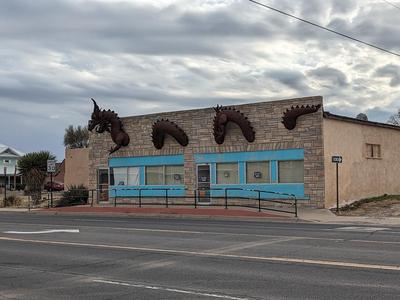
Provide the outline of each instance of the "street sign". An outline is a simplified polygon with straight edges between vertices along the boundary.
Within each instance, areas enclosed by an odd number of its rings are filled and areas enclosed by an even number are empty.
[[[50,173],[55,173],[56,171],[56,160],[47,160],[47,172]]]
[[[339,212],[339,169],[338,171],[339,167],[338,167],[343,161],[342,156],[335,155],[337,156],[332,156],[332,163],[335,163],[336,165],[336,198],[337,203],[336,207],[336,211]]]
[[[342,163],[343,161],[342,156],[332,156],[332,163]]]

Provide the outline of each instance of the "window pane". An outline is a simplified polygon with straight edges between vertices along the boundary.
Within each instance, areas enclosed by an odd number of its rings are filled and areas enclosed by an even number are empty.
[[[127,185],[127,168],[123,167],[125,168],[113,168],[112,172],[113,170],[114,185]]]
[[[166,166],[165,167],[165,184],[168,185],[180,185],[184,183],[183,179],[184,171],[183,165],[176,165],[168,166],[170,165]]]
[[[366,144],[367,150],[367,157],[371,158],[372,156],[373,158],[373,145],[371,144]]]
[[[146,185],[163,185],[164,183],[164,167],[162,166],[149,166],[147,167],[146,168]]]
[[[217,166],[217,184],[237,184],[238,182],[238,164],[236,163],[219,163],[215,166]]]
[[[246,165],[246,182],[249,183],[269,183],[270,181],[269,166],[269,162],[267,161],[262,161],[258,162],[247,162]]]
[[[131,186],[135,186],[139,185],[139,168],[137,167],[129,167],[128,170],[128,185]]]
[[[304,161],[279,161],[279,182],[282,183],[303,183],[304,181]]]
[[[380,146],[381,145],[373,145],[373,157],[375,158],[379,158],[381,157]]]

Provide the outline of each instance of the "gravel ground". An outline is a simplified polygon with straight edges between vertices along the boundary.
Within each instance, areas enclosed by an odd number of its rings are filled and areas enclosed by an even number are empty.
[[[364,203],[359,207],[355,209],[351,209],[339,212],[339,215],[348,216],[359,216],[382,217],[400,217],[400,198],[398,199],[391,199],[376,201],[368,203]]]

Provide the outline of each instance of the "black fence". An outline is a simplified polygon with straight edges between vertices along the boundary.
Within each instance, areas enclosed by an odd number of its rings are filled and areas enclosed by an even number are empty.
[[[282,193],[271,191],[254,189],[234,188],[220,188],[198,189],[188,193],[188,189],[176,188],[152,188],[116,188],[108,190],[88,189],[75,189],[67,191],[57,192],[46,192],[42,198],[42,203],[47,200],[47,207],[59,207],[79,205],[88,205],[93,206],[95,202],[103,202],[109,203],[115,207],[125,205],[137,205],[138,207],[149,206],[163,206],[167,208],[173,206],[190,206],[195,208],[202,207],[223,207],[227,209],[230,207],[241,207],[255,209],[259,211],[274,211],[283,213],[292,214],[297,218],[297,198],[294,194]],[[129,195],[129,196],[124,195],[123,191],[135,191],[136,196]],[[247,197],[240,195],[241,190],[253,196]],[[178,196],[173,194],[172,191],[183,191],[182,195]],[[147,192],[153,192],[159,191],[158,195],[153,195],[149,196]],[[136,200],[133,204],[132,200]]]
[[[271,191],[253,189],[235,188],[220,188],[196,189],[192,195],[188,195],[178,196],[169,194],[172,191],[187,191],[187,189],[167,188],[119,188],[110,190],[113,191],[113,197],[110,199],[115,207],[121,205],[132,205],[132,203],[126,202],[118,202],[118,199],[122,198],[137,199],[137,205],[140,207],[148,205],[153,206],[163,206],[167,208],[171,206],[193,206],[194,208],[201,207],[223,207],[227,209],[230,207],[241,207],[257,209],[259,212],[264,211],[274,211],[283,213],[294,214],[297,218],[297,198],[294,194],[282,193]],[[143,191],[158,191],[162,192],[163,196],[143,196]],[[246,191],[254,194],[254,197],[247,197],[232,194],[235,191]],[[137,196],[132,196],[118,195],[118,191],[137,191]],[[215,196],[212,192],[222,192],[223,196]],[[251,201],[258,204],[252,205]],[[223,200],[222,203],[215,200]],[[171,199],[175,200],[171,203]],[[283,200],[279,199],[280,196]],[[276,197],[271,197],[273,195]],[[181,200],[180,202],[176,200]]]

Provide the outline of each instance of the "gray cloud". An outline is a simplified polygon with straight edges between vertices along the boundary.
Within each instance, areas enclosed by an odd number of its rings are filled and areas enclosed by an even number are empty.
[[[396,87],[400,85],[400,66],[392,64],[390,64],[379,68],[376,70],[375,75],[381,77],[389,77],[390,79],[390,86],[392,87]]]
[[[346,75],[341,71],[337,69],[325,66],[324,67],[320,67],[312,70],[308,72],[309,75],[316,78],[324,81],[328,81],[331,85],[332,86],[343,87],[348,85],[348,81]]]
[[[170,110],[277,99],[318,94],[324,95],[327,108],[334,112],[353,116],[360,112],[368,112],[370,119],[385,121],[389,112],[400,106],[399,71],[396,58],[360,45],[241,0],[197,0],[191,1],[177,0],[148,2],[143,0],[111,1],[79,0],[0,1],[0,37],[2,44],[0,51],[0,128],[8,128],[0,132],[0,141],[25,151],[48,149],[63,157],[62,139],[65,127],[71,124],[86,124],[91,108],[90,97],[96,98],[102,107],[114,109],[122,116],[142,114]],[[396,37],[400,28],[396,22],[387,22],[398,18],[398,12],[384,3],[369,1],[270,0],[271,5],[395,51],[400,51]],[[384,79],[390,79],[389,89]]]

